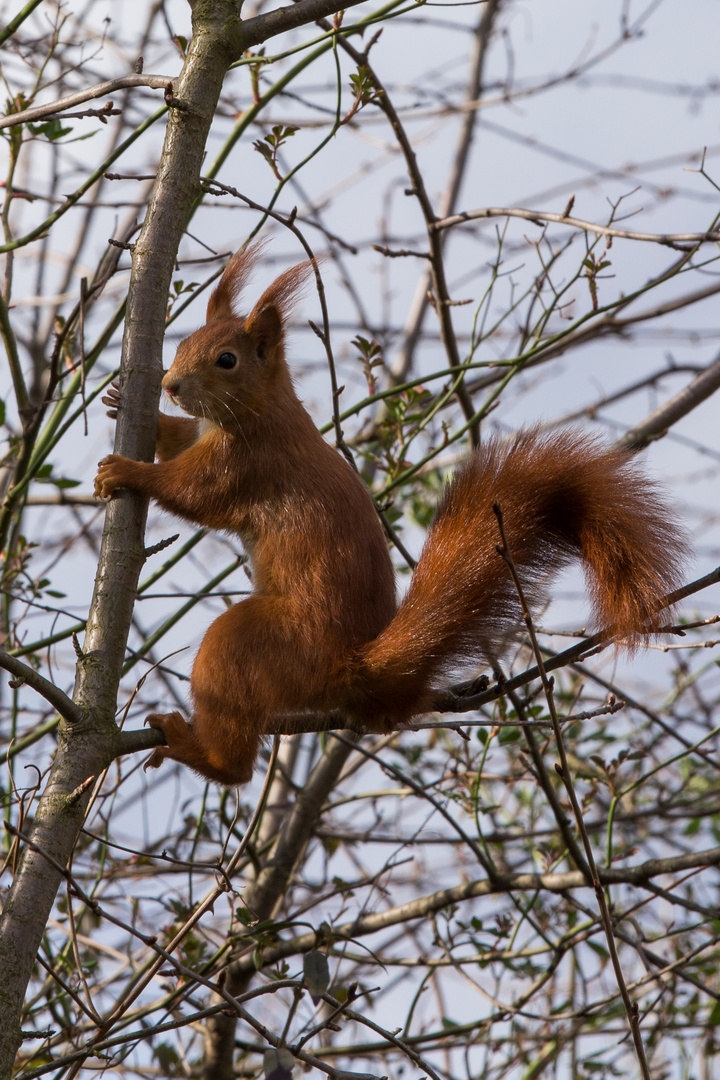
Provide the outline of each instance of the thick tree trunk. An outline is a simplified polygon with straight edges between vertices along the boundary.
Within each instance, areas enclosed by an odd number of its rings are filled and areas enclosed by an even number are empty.
[[[84,645],[84,655],[78,664],[74,700],[85,709],[86,719],[71,726],[64,720],[56,760],[0,920],[0,967],[4,974],[0,991],[0,1077],[9,1077],[20,1040],[20,1017],[23,999],[48,916],[83,820],[90,788],[75,798],[70,794],[111,762],[120,746],[114,718],[118,688],[139,574],[144,561],[145,501],[133,493],[125,491],[108,504],[99,563]],[[168,293],[174,264],[183,231],[200,190],[199,179],[207,138],[227,68],[242,52],[239,6],[234,0],[197,0],[193,8],[193,37],[176,91],[181,108],[170,108],[163,152],[146,219],[134,249],[123,344],[122,375],[123,408],[119,411],[115,448],[120,454],[146,461],[153,459],[162,366],[162,349]]]

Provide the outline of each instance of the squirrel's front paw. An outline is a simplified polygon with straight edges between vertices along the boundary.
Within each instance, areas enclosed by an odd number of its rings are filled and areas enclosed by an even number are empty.
[[[95,479],[94,490],[96,497],[107,498],[111,496],[116,488],[129,486],[131,468],[135,463],[119,455],[109,455],[99,462],[97,475]]]

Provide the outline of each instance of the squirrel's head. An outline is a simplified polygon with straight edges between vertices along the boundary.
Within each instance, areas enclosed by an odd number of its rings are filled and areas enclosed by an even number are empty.
[[[284,334],[287,317],[299,290],[313,269],[313,262],[305,262],[286,271],[269,286],[248,316],[240,316],[235,305],[263,245],[256,244],[232,257],[208,303],[206,324],[180,343],[174,362],[161,382],[170,400],[191,415],[210,420],[224,427],[232,427],[251,416],[257,416],[291,384],[284,354]]]

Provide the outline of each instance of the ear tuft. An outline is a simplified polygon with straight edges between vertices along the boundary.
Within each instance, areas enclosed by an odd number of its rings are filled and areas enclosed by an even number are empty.
[[[242,249],[231,258],[224,271],[217,286],[209,298],[206,317],[208,323],[220,319],[236,318],[235,304],[247,281],[264,246],[264,242],[260,241]]]
[[[271,345],[268,340],[268,346],[272,347],[279,342],[288,315],[302,288],[314,270],[314,262],[309,260],[291,268],[278,277],[263,293],[245,323],[245,331],[253,337],[260,319],[265,319],[264,326],[269,328],[271,316],[265,313],[272,310],[278,327],[275,341]]]

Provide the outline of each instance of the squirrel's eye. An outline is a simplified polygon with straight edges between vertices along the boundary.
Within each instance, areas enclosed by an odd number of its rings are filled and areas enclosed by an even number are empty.
[[[237,363],[237,359],[235,355],[229,352],[225,352],[220,355],[216,361],[216,366],[226,370],[229,370],[235,367]]]

